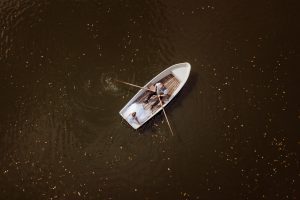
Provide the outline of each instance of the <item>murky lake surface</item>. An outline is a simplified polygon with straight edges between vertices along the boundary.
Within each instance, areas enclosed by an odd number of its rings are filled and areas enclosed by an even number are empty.
[[[96,1],[80,0],[74,1],[0,0],[0,7],[0,121],[0,199],[217,199],[299,199],[300,159],[299,152],[300,148],[299,45],[299,3],[295,1],[237,1],[156,0],[138,1],[121,0],[117,1]],[[161,113],[136,132],[120,118],[118,112],[138,90],[115,83],[114,78],[143,85],[165,68],[179,62],[189,62],[192,66],[190,78],[181,92],[166,109],[175,133],[173,138]]]

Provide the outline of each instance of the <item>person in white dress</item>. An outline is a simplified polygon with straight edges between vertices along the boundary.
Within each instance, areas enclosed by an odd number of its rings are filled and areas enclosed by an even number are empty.
[[[134,103],[130,105],[124,113],[124,117],[125,116],[127,121],[134,127],[137,127],[144,123],[144,122],[148,120],[152,113],[150,110],[145,109],[143,105],[140,103]]]
[[[129,114],[128,118],[128,122],[131,124],[138,123],[136,124],[140,125],[140,123],[136,115],[136,112],[133,112]]]

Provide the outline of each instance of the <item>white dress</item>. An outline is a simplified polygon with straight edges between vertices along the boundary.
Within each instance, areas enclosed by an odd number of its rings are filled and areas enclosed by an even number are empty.
[[[139,125],[137,121],[133,118],[131,114],[134,112],[136,112],[136,116],[141,125],[142,124],[151,116],[152,112],[149,110],[144,109],[143,105],[139,103],[134,103],[130,105],[124,113],[124,115],[128,123],[130,123],[133,127],[137,128]]]

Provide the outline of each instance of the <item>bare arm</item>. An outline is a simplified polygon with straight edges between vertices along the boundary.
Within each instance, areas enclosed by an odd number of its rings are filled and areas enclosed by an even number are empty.
[[[133,118],[138,122],[139,125],[140,123],[137,117]]]

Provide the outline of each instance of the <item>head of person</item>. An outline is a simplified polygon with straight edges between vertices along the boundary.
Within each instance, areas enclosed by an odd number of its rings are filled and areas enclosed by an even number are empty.
[[[131,114],[133,118],[134,117],[136,116],[136,112],[134,112]]]

